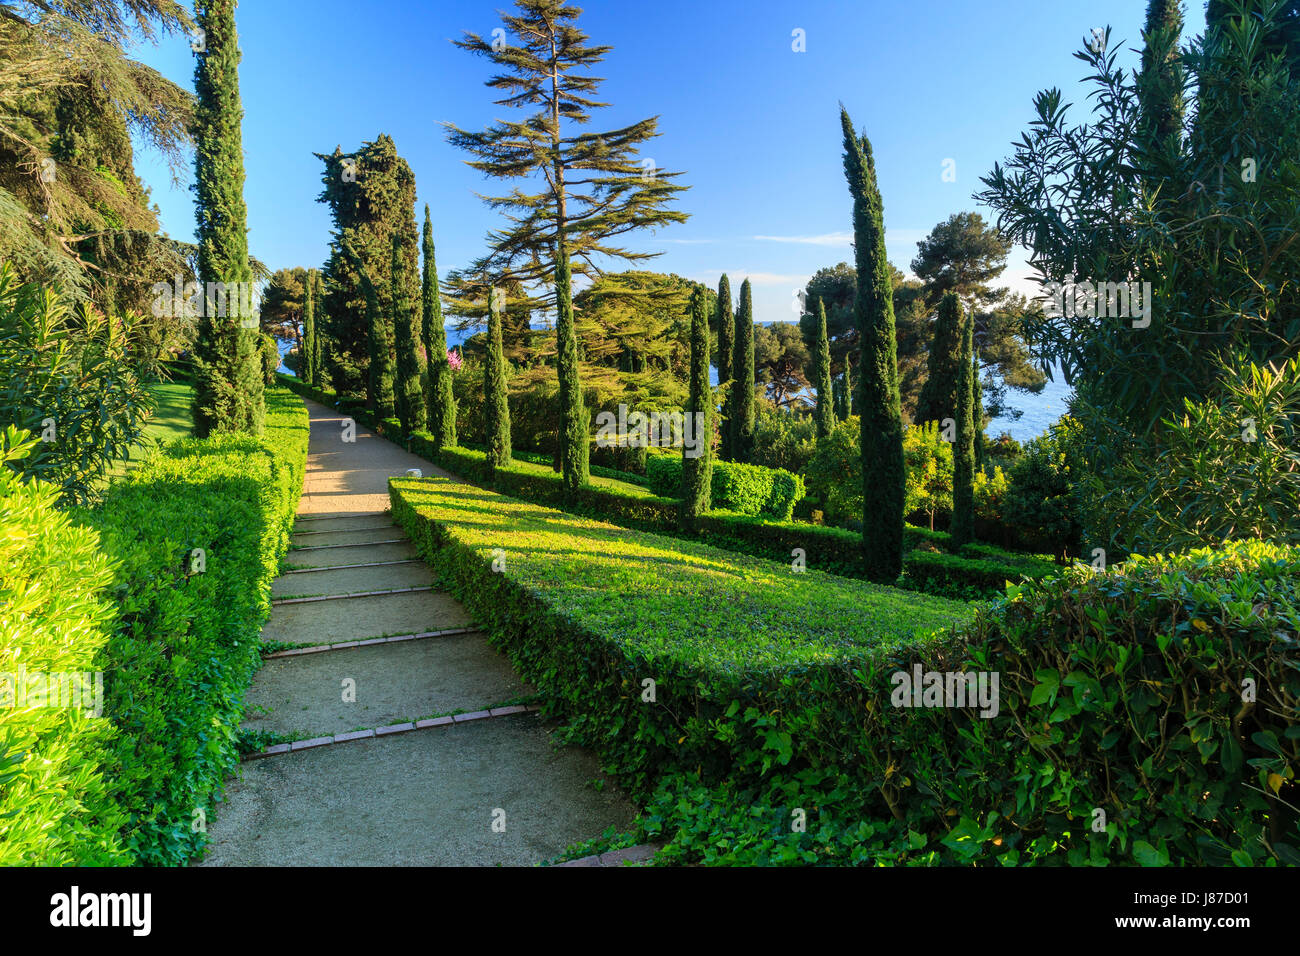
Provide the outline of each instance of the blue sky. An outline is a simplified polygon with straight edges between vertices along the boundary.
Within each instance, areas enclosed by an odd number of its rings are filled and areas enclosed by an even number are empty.
[[[686,224],[630,237],[629,246],[664,254],[646,267],[714,284],[727,271],[735,291],[750,276],[758,321],[793,320],[793,294],[817,268],[850,259],[850,203],[842,170],[838,101],[872,140],[884,203],[890,259],[906,271],[921,237],[952,212],[979,208],[970,197],[994,162],[1005,158],[1031,116],[1032,96],[1054,85],[1082,108],[1084,64],[1071,57],[1091,28],[1109,24],[1127,52],[1138,45],[1145,3],[1134,0],[913,0],[905,3],[855,0],[668,0],[650,5],[620,0],[590,0],[580,22],[594,43],[614,46],[598,71],[608,109],[598,111],[589,129],[613,128],[658,114],[661,134],[643,153],[661,168],[685,171],[679,208],[692,216]],[[327,255],[330,221],[319,195],[321,165],[312,152],[349,151],[387,131],[416,172],[420,202],[432,208],[440,270],[444,273],[483,252],[483,235],[500,221],[475,195],[501,185],[481,178],[447,142],[441,120],[476,129],[509,112],[492,104],[488,63],[451,45],[467,29],[489,36],[505,3],[480,0],[246,0],[238,10],[251,252],[272,267],[319,266]],[[177,186],[158,156],[141,149],[136,164],[161,211],[164,230],[176,237],[192,239],[194,220],[188,168]],[[191,88],[194,63],[187,37],[170,37],[135,50],[138,58]],[[1185,37],[1203,30],[1203,2],[1190,0]],[[1015,257],[1006,277],[1025,290],[1023,257]],[[794,52],[794,30],[803,30],[806,52]],[[954,161],[955,182],[943,181],[944,160]]]

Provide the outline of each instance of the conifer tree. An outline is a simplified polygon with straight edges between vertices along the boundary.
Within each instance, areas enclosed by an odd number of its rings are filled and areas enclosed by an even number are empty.
[[[491,61],[498,71],[486,84],[507,94],[496,105],[538,110],[522,120],[500,120],[481,132],[469,132],[448,124],[451,142],[474,156],[469,165],[487,175],[505,179],[539,179],[536,190],[516,189],[506,196],[486,198],[490,205],[506,211],[508,226],[488,236],[490,250],[484,257],[448,278],[452,288],[490,273],[503,288],[519,282],[531,287],[550,280],[551,288],[528,305],[555,308],[559,394],[559,452],[565,497],[571,500],[587,480],[589,447],[588,420],[579,379],[579,352],[572,308],[572,274],[595,276],[594,257],[640,260],[653,256],[615,246],[611,240],[635,230],[685,221],[687,215],[665,208],[681,188],[671,182],[677,174],[648,168],[636,159],[637,148],[658,134],[655,117],[603,133],[578,131],[603,104],[592,98],[602,79],[584,73],[603,60],[610,46],[587,46],[588,37],[575,23],[581,11],[561,0],[516,0],[517,13],[504,15],[505,32],[515,42],[497,42],[469,32],[457,45]]]
[[[861,350],[859,407],[864,488],[863,542],[865,575],[869,580],[891,584],[902,572],[904,516],[906,484],[898,378],[891,267],[886,257],[883,209],[869,139],[856,135],[848,112],[841,107],[841,121],[844,138],[844,167],[853,203],[853,212],[857,289],[854,309]]]
[[[328,319],[323,310],[323,283],[320,271],[314,269],[310,271],[313,293],[312,297],[314,310],[316,314],[316,329],[314,355],[315,380],[313,384],[319,388],[325,387],[327,383],[324,364],[325,346],[327,335],[326,330],[329,326]]]
[[[816,364],[814,380],[817,399],[815,414],[816,435],[819,440],[828,436],[833,429],[835,420],[832,392],[830,348],[824,304],[819,297],[817,305],[818,328],[814,360]]]
[[[1176,137],[1180,137],[1185,114],[1183,83],[1184,72],[1180,63],[1179,43],[1183,25],[1182,0],[1149,0],[1143,37],[1144,41],[1140,70],[1136,78],[1139,100],[1138,139],[1145,147],[1152,148],[1177,142]]]
[[[973,344],[974,312],[963,315],[961,306],[954,293],[948,293],[943,301],[945,305],[950,301],[959,314],[962,333],[961,359],[959,365],[961,372],[957,383],[956,430],[956,443],[954,449],[953,513],[950,531],[953,544],[959,547],[973,540],[975,447],[974,390],[972,379],[974,373]]]
[[[983,404],[983,393],[980,381],[980,369],[977,349],[973,353],[971,362],[973,367],[971,376],[974,431],[975,466],[977,471],[983,468],[985,455],[984,443],[985,439],[985,416]]]
[[[731,449],[734,461],[749,462],[752,454],[755,419],[754,397],[755,379],[755,359],[752,293],[750,280],[746,278],[741,286],[739,311],[736,316],[735,344],[732,363],[734,401],[732,407],[733,416],[731,421],[732,437]]]
[[[709,334],[707,305],[704,289],[701,285],[695,289],[691,299],[690,367],[689,398],[686,413],[693,423],[688,426],[699,442],[694,456],[688,447],[683,447],[683,518],[687,528],[700,515],[708,511],[711,505],[713,410],[712,392],[709,379]]]
[[[723,274],[719,282],[718,291],[718,318],[717,323],[718,345],[717,365],[720,385],[727,389],[724,395],[721,417],[719,424],[720,442],[719,457],[723,460],[732,460],[733,456],[731,448],[732,438],[730,423],[734,389],[727,388],[727,384],[732,378],[732,364],[735,334],[735,322],[728,275]]]
[[[317,353],[314,297],[315,293],[314,270],[308,269],[304,284],[303,307],[303,331],[302,354],[299,366],[303,382],[314,387],[317,383],[316,359]]]
[[[409,273],[410,238],[395,232],[392,238],[391,291],[390,300],[392,304],[396,354],[396,406],[404,434],[409,435],[415,431],[424,429],[426,420],[426,407],[423,388],[424,362],[420,353],[420,327],[411,293],[415,281]]]
[[[195,77],[196,103],[192,130],[195,144],[195,182],[198,252],[198,280],[205,291],[195,351],[194,431],[198,437],[231,432],[262,433],[265,411],[260,329],[251,311],[251,295],[241,294],[252,282],[247,239],[247,211],[243,193],[245,177],[242,138],[243,113],[238,82],[239,50],[235,19],[236,0],[205,0],[196,9],[196,23],[205,35],[205,47],[198,55]],[[207,293],[219,282],[229,291],[224,304]]]
[[[500,290],[492,287],[488,294],[488,338],[484,372],[484,408],[488,467],[494,469],[508,465],[512,459],[510,411],[509,413],[507,376],[502,345],[502,313],[504,305]]]
[[[426,203],[423,230],[422,315],[422,337],[427,355],[427,388],[428,426],[437,449],[452,447],[457,445],[456,416],[452,373],[447,356],[447,343],[439,287],[432,227],[429,208]]]
[[[962,376],[963,357],[962,352],[963,320],[960,298],[954,293],[944,294],[939,305],[934,326],[934,335],[928,358],[928,374],[919,396],[914,420],[917,424],[954,418],[956,413],[958,381]]]
[[[390,315],[386,314],[381,304],[374,284],[356,252],[349,244],[343,244],[340,251],[354,267],[361,284],[366,306],[367,341],[369,356],[367,375],[367,407],[380,420],[394,416],[395,411],[394,378],[393,368],[394,334]]]

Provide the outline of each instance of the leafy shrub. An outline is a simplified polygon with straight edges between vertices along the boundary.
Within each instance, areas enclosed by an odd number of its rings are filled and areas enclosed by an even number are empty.
[[[749,515],[766,515],[781,521],[788,521],[796,502],[804,496],[803,478],[783,470],[732,462],[715,461],[713,465],[711,490],[712,506]],[[681,456],[655,456],[647,460],[647,475],[651,492],[663,498],[680,498],[683,464]]]
[[[1145,552],[1215,545],[1227,539],[1250,539],[1300,543],[1300,358],[1278,367],[1262,369],[1252,363],[1241,369],[1225,370],[1223,397],[1203,402],[1186,401],[1182,418],[1164,421],[1152,453],[1132,458],[1124,484],[1124,500],[1113,505],[1125,549]]]
[[[21,479],[13,467],[0,466],[0,865],[97,866],[131,863],[118,832],[124,821],[113,800],[113,782],[103,771],[113,734],[110,722],[95,710],[94,691],[97,658],[108,639],[115,612],[105,593],[114,573],[93,531],[75,526],[56,507],[60,489],[44,482]],[[0,456],[9,466],[17,465],[36,443],[11,426],[0,439]],[[76,688],[71,697],[46,693],[58,687]]]
[[[1000,466],[994,466],[990,472],[987,467],[976,471],[974,478],[974,496],[976,517],[990,522],[1002,520],[1006,496],[1009,490],[1009,480]]]
[[[804,471],[810,493],[821,502],[827,519],[837,523],[861,520],[863,512],[863,477],[860,447],[860,423],[856,416],[836,424],[829,435],[817,443],[815,452]]]
[[[905,506],[907,515],[920,511],[928,516],[933,531],[935,515],[940,512],[951,514],[953,505],[954,469],[952,444],[942,439],[937,421],[908,427],[904,432],[903,441],[907,480]]]
[[[1052,543],[1057,553],[1062,555],[1078,546],[1080,526],[1077,516],[1072,479],[1072,465],[1064,445],[1072,421],[1065,417],[1051,432],[1027,443],[1022,454],[1011,469],[1004,507],[1006,520],[1030,535]]]
[[[116,560],[111,592],[121,612],[104,654],[106,713],[119,731],[107,769],[129,820],[123,835],[138,863],[182,864],[202,849],[207,837],[192,826],[196,809],[214,816],[212,804],[238,760],[237,739],[247,687],[260,662],[260,630],[270,611],[269,590],[288,542],[303,480],[308,432],[307,413],[301,402],[283,389],[268,388],[265,432],[262,438],[232,435],[178,441],[111,486],[97,509],[76,513],[76,521],[97,531],[104,550]],[[204,552],[200,566],[194,549]]]
[[[58,485],[65,502],[85,502],[93,497],[95,487],[117,460],[127,459],[144,430],[154,400],[141,382],[128,355],[122,319],[105,319],[83,303],[73,312],[59,293],[35,284],[19,285],[7,264],[0,266],[0,423],[12,424],[42,439],[21,462],[22,473]]]
[[[269,385],[274,384],[276,380],[276,373],[281,363],[278,346],[274,337],[266,333],[262,333],[260,344],[260,356],[265,382]]]
[[[807,415],[798,416],[778,409],[766,403],[761,403],[756,413],[752,448],[750,458],[752,464],[785,470],[795,474],[803,474],[816,449],[816,429],[812,417]]]

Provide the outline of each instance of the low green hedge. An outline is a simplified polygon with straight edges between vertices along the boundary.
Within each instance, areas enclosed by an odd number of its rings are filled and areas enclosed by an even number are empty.
[[[43,482],[24,480],[0,463],[0,866],[103,866],[132,862],[118,834],[126,820],[113,799],[113,783],[102,770],[114,741],[111,721],[97,712],[94,687],[104,688],[97,660],[109,638],[115,611],[105,594],[114,573],[94,531],[71,524],[67,514],[57,509],[60,488]],[[7,454],[21,458],[22,444],[11,431]]]
[[[119,731],[106,770],[128,819],[123,836],[137,863],[180,864],[195,856],[207,841],[201,824],[213,816],[213,801],[238,762],[237,737],[247,688],[260,662],[259,632],[270,612],[270,587],[287,546],[303,482],[309,424],[305,406],[285,389],[269,387],[264,438],[229,436],[177,441],[108,489],[100,506],[75,517],[94,532],[116,564],[110,592],[120,611],[116,628],[103,653],[107,714]],[[204,551],[202,570],[192,559],[196,548]]]
[[[570,734],[597,749],[632,792],[644,795],[670,767],[699,767],[708,778],[763,772],[775,762],[787,763],[792,755],[790,737],[760,732],[761,744],[738,713],[745,707],[770,712],[802,707],[801,700],[829,670],[851,672],[925,639],[914,635],[970,619],[973,610],[962,604],[813,571],[797,573],[786,564],[721,551],[708,545],[637,532],[510,498],[448,479],[391,479],[392,512],[452,592],[547,698],[547,710],[566,719]],[[504,556],[504,571],[493,572],[493,559]],[[655,702],[642,700],[654,680]]]
[[[957,605],[815,573],[793,574],[780,565],[725,555],[705,546],[633,534],[443,479],[391,481],[393,512],[450,587],[540,690],[573,739],[596,749],[633,794],[649,801],[639,831],[668,842],[664,862],[1123,865],[1300,863],[1296,773],[1300,768],[1300,550],[1251,543],[1176,557],[1137,558],[1103,574],[1076,566],[1047,581],[1016,586],[967,625],[908,634],[961,616]],[[984,675],[996,694],[973,704],[900,706],[900,677],[921,673]],[[646,679],[654,679],[655,701],[645,700]]]
[[[795,504],[804,496],[804,485],[801,477],[784,470],[716,460],[712,465],[711,497],[713,507],[748,515],[764,515],[780,521],[790,521]],[[681,498],[683,463],[681,456],[656,456],[647,460],[646,471],[651,491],[656,495],[667,498]]]

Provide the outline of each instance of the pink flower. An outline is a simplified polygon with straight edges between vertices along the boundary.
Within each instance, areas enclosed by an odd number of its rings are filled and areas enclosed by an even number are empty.
[[[462,360],[459,352],[454,350],[449,349],[447,352],[447,358],[450,368],[454,371],[459,371],[462,366]]]

